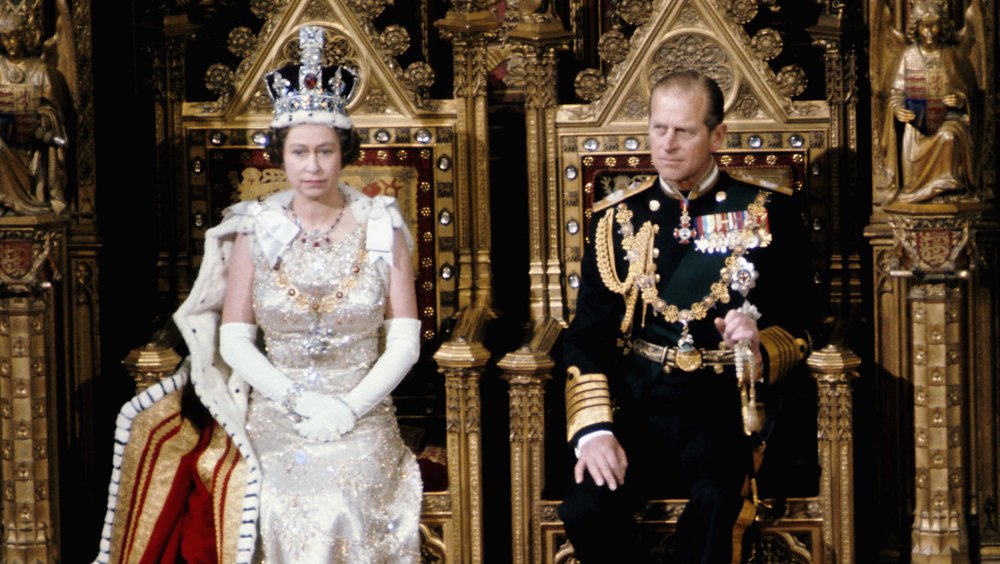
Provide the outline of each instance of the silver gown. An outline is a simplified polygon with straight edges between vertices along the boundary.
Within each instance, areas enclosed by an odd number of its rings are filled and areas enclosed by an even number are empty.
[[[422,488],[416,459],[401,439],[392,401],[388,398],[359,419],[355,428],[334,442],[313,442],[299,436],[294,427],[296,418],[282,406],[253,391],[248,412],[247,431],[261,464],[262,476],[258,545],[255,560],[272,564],[417,562],[419,554],[419,517]],[[379,355],[379,331],[383,323],[387,296],[386,285],[366,256],[363,224],[341,241],[327,242],[321,237],[299,235],[282,254],[277,267],[272,268],[254,243],[253,307],[256,319],[264,334],[267,354],[272,363],[305,389],[338,396],[347,392],[363,378]]]

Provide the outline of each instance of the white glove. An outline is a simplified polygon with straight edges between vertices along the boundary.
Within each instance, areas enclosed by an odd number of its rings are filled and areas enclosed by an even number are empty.
[[[276,403],[282,404],[292,390],[293,382],[282,372],[276,368],[256,346],[257,326],[253,324],[232,322],[220,325],[219,351],[222,357],[246,382]]]
[[[385,321],[386,333],[386,341],[385,350],[363,379],[343,397],[343,401],[350,409],[355,417],[360,418],[386,398],[405,376],[419,358],[420,346],[419,338],[420,332],[420,321],[412,318],[394,318]]]
[[[319,441],[332,441],[352,430],[357,420],[349,407],[343,401],[328,395],[311,392],[303,392],[296,405],[296,410],[307,419],[294,425],[300,435],[307,439]]]

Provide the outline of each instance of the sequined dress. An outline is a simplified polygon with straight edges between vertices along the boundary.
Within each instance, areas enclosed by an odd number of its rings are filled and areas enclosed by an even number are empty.
[[[419,547],[420,475],[414,456],[402,441],[390,398],[359,419],[355,428],[334,442],[313,442],[300,437],[294,428],[295,418],[281,405],[253,391],[247,417],[247,431],[260,460],[262,472],[258,545],[255,561],[269,563],[350,563],[417,562]],[[366,259],[364,225],[346,237],[331,243],[298,237],[285,249],[276,268],[271,268],[255,241],[253,303],[256,319],[264,334],[267,354],[273,364],[306,389],[339,396],[354,388],[379,356],[379,331],[384,319],[387,289],[375,266]]]

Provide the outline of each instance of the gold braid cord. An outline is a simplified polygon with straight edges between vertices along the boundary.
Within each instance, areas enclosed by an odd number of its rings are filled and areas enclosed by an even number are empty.
[[[631,332],[637,299],[641,291],[644,316],[647,306],[652,308],[654,315],[659,314],[669,323],[694,321],[704,319],[717,302],[726,303],[730,301],[729,288],[732,281],[745,267],[747,262],[743,257],[750,249],[770,245],[771,237],[765,224],[768,193],[761,191],[747,209],[752,220],[736,234],[730,247],[731,255],[725,259],[725,266],[720,271],[720,280],[712,284],[708,295],[683,310],[659,297],[657,286],[653,247],[654,235],[659,228],[648,221],[636,232],[631,222],[633,212],[623,203],[611,209],[599,220],[595,235],[595,246],[597,265],[602,281],[608,289],[623,296],[625,300],[625,311],[620,328],[622,334],[627,335]],[[622,249],[629,264],[626,280],[621,280],[618,275],[613,254],[614,244],[612,226],[613,221],[618,224],[622,237]]]
[[[774,382],[786,375],[808,354],[810,348],[807,342],[800,338],[796,338],[786,330],[777,326],[771,326],[760,331],[760,344],[768,358],[768,367],[767,382]]]
[[[668,323],[687,322],[704,319],[712,308],[719,302],[726,303],[730,301],[729,289],[732,282],[749,263],[743,257],[750,249],[770,245],[771,237],[764,223],[768,193],[761,191],[747,209],[751,217],[751,221],[737,233],[731,248],[731,254],[725,260],[724,266],[720,271],[720,280],[711,285],[709,293],[699,301],[693,303],[686,309],[681,309],[676,305],[667,302],[659,296],[656,283],[655,264],[652,260],[652,251],[648,255],[644,263],[645,276],[638,279],[636,283],[641,289],[644,308],[648,306],[652,308],[654,314],[660,314]]]
[[[585,427],[598,423],[612,423],[612,408],[607,379],[604,374],[580,374],[580,370],[575,366],[570,366],[567,371],[567,378],[565,391],[567,424],[567,441],[571,441],[575,434]]]
[[[621,332],[627,335],[630,331],[634,315],[634,307],[638,297],[637,279],[646,269],[646,264],[652,264],[652,254],[650,250],[653,243],[654,226],[648,221],[635,233],[631,223],[632,213],[625,204],[619,204],[617,208],[619,216],[615,217],[615,208],[610,209],[598,222],[595,235],[595,246],[597,265],[602,281],[608,289],[623,296],[625,300],[625,312],[620,328]],[[622,236],[622,248],[629,263],[628,273],[624,281],[619,279],[612,251],[614,247],[612,221],[618,222]]]

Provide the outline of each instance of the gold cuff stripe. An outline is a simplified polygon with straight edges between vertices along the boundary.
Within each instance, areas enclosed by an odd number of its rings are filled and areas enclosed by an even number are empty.
[[[571,419],[577,415],[586,411],[590,408],[597,407],[601,407],[610,405],[610,401],[608,397],[604,397],[602,398],[593,398],[584,402],[582,402],[567,411],[568,417]]]
[[[592,383],[587,383],[581,384],[568,391],[567,396],[571,399],[574,397],[584,394],[589,394],[595,391],[607,391],[608,389],[606,383],[602,382],[596,382]]]
[[[580,402],[596,398],[608,398],[609,396],[608,390],[604,389],[594,389],[574,394],[574,397],[568,399],[566,405],[568,409],[572,409],[573,406]]]
[[[760,334],[760,343],[767,355],[769,367],[767,377],[768,382],[774,382],[787,374],[804,358],[806,351],[805,341],[796,338],[786,330],[776,325],[762,330]]]
[[[576,433],[587,426],[599,423],[610,423],[612,419],[612,408],[606,376],[598,373],[586,374],[581,375],[578,367],[572,365],[567,371],[566,391],[567,441],[571,440]]]

